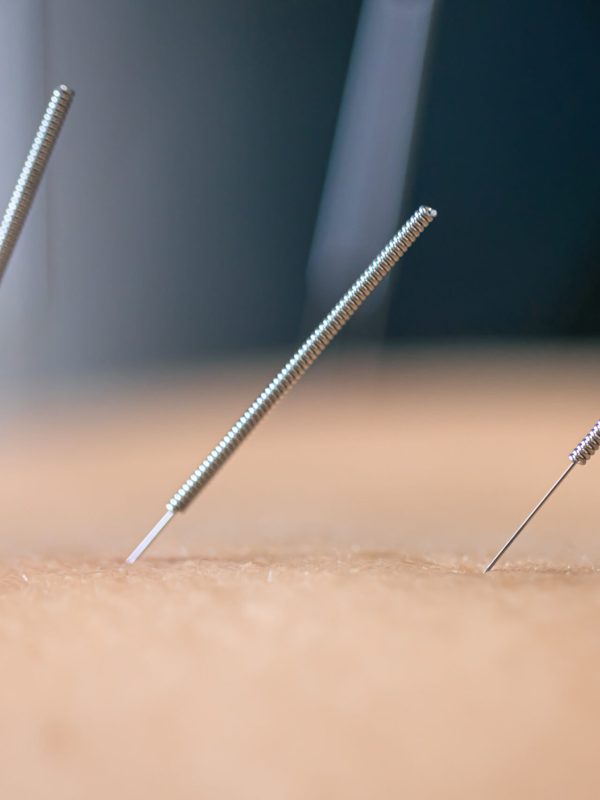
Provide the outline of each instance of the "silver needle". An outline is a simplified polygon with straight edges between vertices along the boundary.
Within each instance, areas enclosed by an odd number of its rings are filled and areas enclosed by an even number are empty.
[[[151,544],[172,518],[175,512],[182,511],[211,479],[267,413],[302,376],[376,287],[437,215],[435,210],[422,205],[412,216],[350,288],[305,342],[265,389],[166,504],[167,512],[127,558],[127,563],[133,564]]]
[[[577,462],[572,462],[542,499],[539,502],[508,540],[499,551],[487,566],[484,571],[486,573],[490,571],[509,548],[532,519],[542,507],[575,466]]]
[[[0,280],[1,280],[34,199],[37,189],[74,96],[73,90],[62,84],[53,91],[10,200],[0,225]]]
[[[578,464],[585,465],[591,457],[600,447],[600,421],[595,425],[590,432],[576,447],[569,456],[570,464],[554,484],[538,503],[522,523],[486,567],[483,573],[488,573],[495,565],[517,538],[527,525],[566,478],[572,470]]]
[[[173,511],[168,510],[163,516],[126,559],[126,563],[133,564],[139,557],[150,545],[168,524],[174,515]]]

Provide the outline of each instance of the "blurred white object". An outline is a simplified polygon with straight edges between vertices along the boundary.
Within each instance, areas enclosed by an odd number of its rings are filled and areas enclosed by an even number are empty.
[[[333,302],[360,267],[390,236],[396,228],[400,217],[426,54],[435,0],[365,0],[358,26],[309,261],[308,274],[308,299],[311,309],[319,313]],[[375,301],[380,304],[386,295],[382,290]]]

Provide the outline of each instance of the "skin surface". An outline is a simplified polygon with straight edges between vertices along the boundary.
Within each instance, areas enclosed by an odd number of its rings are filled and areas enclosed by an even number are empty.
[[[257,392],[271,365],[232,366],[230,374],[157,376],[46,397],[42,404],[5,410],[0,458],[5,496],[0,551],[0,798],[358,798],[371,797],[450,798],[597,798],[598,792],[600,554],[597,538],[599,460],[574,473],[495,573],[483,577],[481,567],[565,466],[568,453],[598,417],[597,350],[572,352],[403,353],[394,359],[337,357],[305,378],[184,515],[177,516],[147,558],[128,568],[122,560],[161,514],[164,501]]]

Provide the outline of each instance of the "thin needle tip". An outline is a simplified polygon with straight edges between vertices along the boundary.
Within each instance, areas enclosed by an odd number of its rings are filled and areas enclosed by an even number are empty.
[[[494,557],[484,570],[484,574],[488,573],[495,565],[514,542],[532,519],[561,484],[575,466],[577,462],[573,460],[558,479],[538,503],[508,540]]]
[[[158,522],[129,555],[126,560],[126,564],[134,564],[167,525],[174,515],[174,511],[168,510]]]

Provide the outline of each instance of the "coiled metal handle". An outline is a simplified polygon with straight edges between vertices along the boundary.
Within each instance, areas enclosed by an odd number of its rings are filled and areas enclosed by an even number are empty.
[[[410,218],[377,257],[339,301],[306,341],[210,453],[202,463],[166,504],[167,511],[172,512],[183,510],[208,482],[260,421],[276,403],[301,377],[366,299],[436,216],[435,210],[422,205]]]
[[[589,460],[600,447],[600,419],[592,429],[569,455],[569,459],[574,463],[585,465]]]
[[[0,280],[3,275],[32,203],[40,181],[71,103],[74,93],[69,87],[62,85],[53,91],[50,99],[0,225]]]

